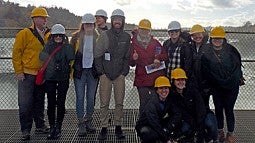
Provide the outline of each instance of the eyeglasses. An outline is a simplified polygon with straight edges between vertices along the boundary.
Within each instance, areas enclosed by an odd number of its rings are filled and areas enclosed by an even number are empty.
[[[53,37],[59,37],[63,38],[65,36],[62,34],[53,34]]]
[[[177,29],[173,30],[169,30],[168,32],[172,33],[175,32],[175,33],[180,32],[180,29]]]

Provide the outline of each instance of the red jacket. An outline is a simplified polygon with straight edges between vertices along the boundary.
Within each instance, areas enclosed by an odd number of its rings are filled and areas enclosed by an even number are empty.
[[[154,86],[154,82],[157,77],[165,74],[164,70],[157,71],[152,73],[148,74],[146,72],[145,66],[149,65],[153,63],[154,59],[159,59],[157,60],[163,61],[167,60],[167,53],[160,43],[155,39],[152,37],[146,49],[140,44],[138,43],[137,38],[137,34],[135,34],[132,38],[131,40],[132,44],[131,42],[132,49],[131,47],[130,62],[130,66],[136,66],[135,73],[134,87],[135,86],[139,87],[146,86]],[[138,59],[137,60],[133,60],[133,56],[135,49],[138,55]],[[158,53],[156,51],[156,47],[160,47],[161,50],[160,51],[162,52]]]

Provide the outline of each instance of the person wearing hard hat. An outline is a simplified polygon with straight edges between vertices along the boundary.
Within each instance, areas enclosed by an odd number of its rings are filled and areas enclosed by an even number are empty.
[[[46,68],[44,75],[45,81],[45,86],[48,100],[47,112],[50,129],[47,139],[58,139],[61,135],[61,130],[65,112],[65,102],[67,93],[69,86],[69,77],[71,69],[70,63],[74,58],[74,49],[69,43],[68,38],[66,35],[64,26],[60,24],[54,24],[51,29],[51,35],[49,36],[49,40],[46,44],[45,47],[39,55],[39,59],[44,62],[46,62],[51,54],[57,49],[59,49],[55,53],[51,58]]]
[[[185,71],[181,68],[175,68],[171,73],[171,85],[170,94],[173,99],[174,103],[178,106],[181,111],[182,115],[182,123],[180,127],[179,128],[181,134],[175,136],[183,136],[182,140],[185,142],[193,142],[196,134],[196,143],[201,143],[205,141],[203,141],[204,125],[204,121],[206,113],[206,111],[204,103],[200,93],[197,88],[195,84],[191,82],[187,82],[188,77],[187,76]]]
[[[43,50],[44,45],[47,41],[49,35],[50,35],[49,30],[46,25],[47,24],[47,20],[49,16],[45,8],[39,7],[35,7],[32,11],[30,16],[32,20],[32,25],[28,28],[23,29],[17,33],[13,47],[12,60],[13,65],[16,75],[18,82],[18,93],[19,115],[20,123],[22,135],[22,140],[30,140],[30,134],[33,122],[34,120],[36,128],[34,134],[48,133],[49,129],[45,124],[44,115],[44,104],[45,98],[44,85],[35,85],[35,81],[38,70],[42,67],[42,63],[39,59],[39,53]]]
[[[241,67],[242,66],[241,61],[241,56],[237,49],[233,46],[227,43],[225,30],[222,27],[218,26],[212,29],[210,35],[210,41],[208,50],[202,55],[201,60],[202,73],[211,89],[212,93],[213,101],[215,109],[215,114],[217,119],[218,131],[218,136],[219,142],[223,142],[224,140],[229,143],[233,143],[235,141],[234,136],[235,121],[234,112],[234,106],[238,96],[239,90],[239,86],[244,84],[244,80]],[[227,133],[225,137],[224,130],[224,119],[223,112],[225,112],[227,127]]]
[[[183,68],[187,74],[188,77],[190,77],[192,72],[192,52],[188,45],[188,44],[182,36],[181,38],[181,32],[182,34],[181,28],[181,24],[177,21],[171,21],[168,26],[168,31],[169,39],[168,39],[163,43],[163,47],[167,50],[168,54],[168,59],[166,62],[167,68],[166,73],[167,71],[167,75],[171,75],[171,71],[176,68]]]
[[[165,76],[159,76],[159,77],[155,79],[154,88],[155,91],[153,95],[148,101],[144,108],[141,112],[135,127],[137,133],[141,140],[141,143],[154,143],[158,141],[160,141],[166,143],[171,143],[171,136],[172,132],[174,132],[181,122],[181,113],[169,94],[171,85],[169,79]]]
[[[107,19],[108,19],[106,11],[102,9],[98,9],[100,10],[97,10],[95,14],[96,20],[96,28],[99,32],[100,33],[103,31],[108,30],[108,28],[106,24]]]
[[[165,75],[164,70],[165,69],[160,69],[155,71],[155,72],[150,73],[146,72],[146,70],[145,66],[153,65],[155,69],[159,68],[162,62],[163,61],[167,60],[167,52],[162,46],[159,41],[152,37],[151,33],[150,35],[151,29],[151,22],[147,19],[142,19],[139,23],[138,27],[137,32],[133,32],[133,36],[131,40],[132,42],[131,46],[132,46],[131,50],[130,59],[130,66],[134,67],[135,65],[135,73],[134,86],[136,86],[138,91],[140,103],[139,110],[140,113],[142,111],[145,105],[151,97],[155,91],[154,90],[154,82],[157,77]]]
[[[206,130],[204,138],[206,142],[216,142],[218,139],[217,127],[217,123],[216,118],[213,111],[211,110],[209,105],[210,93],[209,88],[205,83],[205,81],[202,76],[201,69],[201,57],[207,50],[207,46],[206,44],[208,40],[208,35],[205,30],[201,25],[197,24],[194,24],[189,32],[192,38],[192,42],[190,44],[193,54],[192,62],[193,68],[193,72],[194,79],[198,86],[198,90],[199,90],[204,102],[206,109],[205,126],[205,130]]]
[[[95,63],[97,72],[100,76],[99,90],[100,102],[100,117],[102,129],[101,130],[98,137],[99,140],[107,140],[107,130],[109,118],[109,102],[110,104],[112,86],[114,90],[115,106],[114,114],[115,134],[117,139],[124,139],[125,136],[122,130],[123,109],[123,105],[125,94],[125,78],[129,72],[129,67],[130,45],[130,41],[131,37],[128,33],[124,31],[125,19],[124,12],[120,9],[116,9],[112,12],[111,19],[111,25],[112,25],[110,29],[101,33],[97,42],[95,52]]]
[[[74,71],[73,74],[74,82],[76,97],[76,113],[78,120],[78,136],[85,136],[89,133],[95,133],[96,131],[92,124],[94,109],[95,99],[98,82],[98,77],[95,70],[94,63],[94,54],[96,43],[99,33],[95,29],[95,23],[96,21],[94,15],[87,13],[82,16],[81,25],[78,31],[74,32],[70,42],[76,49],[75,60],[73,66]],[[86,97],[86,108],[84,113],[84,105],[85,95]]]

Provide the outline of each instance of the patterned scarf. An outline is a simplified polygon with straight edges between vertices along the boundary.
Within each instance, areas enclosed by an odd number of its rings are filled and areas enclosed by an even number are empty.
[[[180,51],[181,47],[178,46],[175,50],[173,54],[173,57],[170,59],[168,60],[171,62],[169,62],[167,74],[170,75],[171,71],[176,68],[179,68],[180,66]]]

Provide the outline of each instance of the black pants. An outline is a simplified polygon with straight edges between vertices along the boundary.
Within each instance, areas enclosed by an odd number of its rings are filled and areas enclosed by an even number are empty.
[[[239,85],[236,86],[236,87],[230,90],[224,89],[217,89],[213,90],[213,100],[215,108],[215,114],[217,119],[218,129],[223,129],[224,125],[224,110],[226,119],[227,127],[228,132],[233,132],[234,130],[235,125],[234,106],[238,96],[239,90]]]
[[[46,89],[48,101],[48,108],[47,113],[50,126],[54,126],[56,122],[61,125],[62,125],[63,120],[65,112],[65,104],[66,96],[69,86],[69,80],[64,80],[62,81],[46,81]],[[56,107],[57,109],[57,121],[56,118]]]

